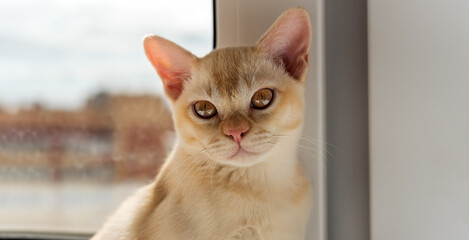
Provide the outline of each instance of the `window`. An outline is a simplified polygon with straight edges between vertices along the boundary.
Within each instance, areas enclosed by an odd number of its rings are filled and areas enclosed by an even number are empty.
[[[200,57],[209,52],[213,45],[213,17],[212,0],[192,1],[188,0],[166,1],[142,0],[129,2],[120,0],[87,1],[79,0],[46,0],[40,1],[2,0],[0,7],[0,230],[42,230],[92,232],[98,229],[104,221],[131,192],[152,180],[170,148],[174,137],[170,111],[162,93],[162,86],[154,70],[145,57],[142,44],[143,36],[149,33],[157,34],[174,41]]]

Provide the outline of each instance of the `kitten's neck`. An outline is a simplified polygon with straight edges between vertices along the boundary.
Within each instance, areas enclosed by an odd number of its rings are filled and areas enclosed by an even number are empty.
[[[178,171],[179,178],[185,178],[177,180],[187,183],[201,184],[213,188],[244,188],[250,191],[266,191],[266,189],[273,191],[281,190],[290,186],[294,182],[295,175],[299,169],[299,163],[297,159],[296,141],[290,141],[269,152],[261,162],[249,167],[238,167],[221,164],[209,159],[201,154],[192,153],[186,150],[184,146],[180,144],[176,144],[175,148],[168,161],[168,172]]]

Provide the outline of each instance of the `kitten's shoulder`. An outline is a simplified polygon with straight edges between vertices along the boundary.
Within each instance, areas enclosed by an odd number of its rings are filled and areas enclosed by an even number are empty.
[[[166,189],[164,185],[161,181],[155,181],[150,184],[140,188],[135,193],[125,200],[114,214],[110,218],[103,227],[91,240],[112,239],[136,239],[137,234],[140,230],[142,224],[147,218],[158,206],[166,197],[167,195]]]

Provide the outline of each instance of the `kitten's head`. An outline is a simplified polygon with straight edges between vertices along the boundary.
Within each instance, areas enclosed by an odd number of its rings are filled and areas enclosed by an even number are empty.
[[[307,12],[301,8],[293,8],[283,14],[254,46],[227,48],[215,50],[203,58],[198,58],[172,42],[157,36],[146,37],[144,44],[146,55],[162,79],[166,94],[172,103],[173,107],[175,124],[181,143],[195,154],[201,154],[219,163],[237,166],[251,166],[261,161],[270,154],[278,154],[287,140],[296,142],[302,127],[304,107],[304,82],[308,61],[308,53],[311,34],[311,29]]]

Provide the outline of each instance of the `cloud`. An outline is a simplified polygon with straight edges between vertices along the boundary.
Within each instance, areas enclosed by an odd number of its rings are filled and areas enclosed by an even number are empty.
[[[200,56],[204,55],[211,50],[213,37],[212,20],[212,0],[194,1],[189,0],[167,1],[143,0],[131,2],[122,0],[111,0],[101,1],[79,0],[68,1],[56,0],[33,1],[17,0],[2,0],[0,6],[0,84],[7,87],[0,88],[0,103],[14,105],[29,104],[36,101],[51,107],[64,108],[76,107],[82,103],[88,95],[100,90],[116,92],[147,93],[157,94],[162,92],[160,83],[155,72],[147,61],[142,48],[142,37],[149,33],[158,34],[172,40]]]

